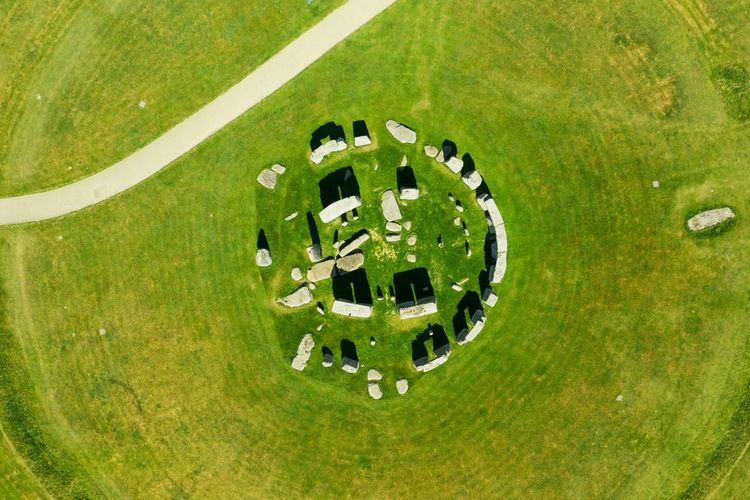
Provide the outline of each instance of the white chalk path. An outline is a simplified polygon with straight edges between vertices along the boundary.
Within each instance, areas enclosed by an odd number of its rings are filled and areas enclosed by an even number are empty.
[[[126,190],[145,180],[188,152],[277,90],[334,47],[395,2],[397,0],[350,0],[279,52],[222,95],[146,146],[119,162],[87,178],[53,190],[0,199],[0,225],[7,225],[47,220],[69,214],[101,202]]]

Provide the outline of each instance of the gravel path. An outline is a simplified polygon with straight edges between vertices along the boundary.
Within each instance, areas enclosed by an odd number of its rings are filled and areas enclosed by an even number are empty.
[[[101,202],[134,186],[151,176],[188,152],[277,90],[362,26],[393,4],[397,0],[350,0],[287,46],[229,90],[146,146],[119,162],[91,176],[65,186],[48,191],[0,199],[0,226],[46,220],[62,216]]]

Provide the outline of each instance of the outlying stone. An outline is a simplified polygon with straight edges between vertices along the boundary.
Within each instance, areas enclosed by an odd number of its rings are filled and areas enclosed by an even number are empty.
[[[382,397],[382,392],[380,387],[378,383],[376,382],[371,382],[369,383],[368,384],[368,392],[371,397],[376,400],[380,400]]]
[[[386,127],[387,129],[395,139],[402,143],[415,144],[417,137],[417,133],[408,127],[393,120],[388,120],[386,123]]]
[[[323,261],[319,262],[312,266],[313,267],[307,271],[307,280],[311,282],[316,283],[331,278],[333,273],[336,262],[332,257]]]
[[[256,251],[256,264],[260,267],[268,267],[272,265],[272,257],[269,249],[261,248]]]
[[[387,222],[386,225],[386,229],[391,232],[400,232],[402,229],[402,225],[396,222]]]
[[[275,163],[271,168],[272,171],[279,175],[283,175],[286,171],[286,167],[278,163]]]
[[[263,186],[271,190],[275,189],[277,181],[277,173],[270,169],[263,169],[257,177],[257,181]]]
[[[733,218],[736,216],[733,210],[728,207],[723,207],[702,212],[690,218],[687,223],[689,229],[694,232],[699,232],[709,228],[713,227]]]
[[[381,197],[381,206],[384,217],[388,222],[392,222],[400,220],[402,216],[397,200],[392,190],[386,190]]]
[[[296,356],[292,361],[291,365],[293,369],[300,371],[304,370],[311,356],[312,350],[314,349],[315,343],[312,335],[308,333],[302,339],[298,347]]]
[[[363,253],[357,252],[337,259],[336,262],[335,272],[339,275],[343,275],[354,271],[360,268],[364,265],[365,257]]]
[[[330,154],[336,152],[345,150],[347,147],[346,143],[343,138],[336,140],[332,140],[320,145],[317,149],[313,151],[310,157],[311,161],[315,164],[319,164]]]
[[[368,318],[372,315],[373,307],[371,304],[356,304],[346,300],[340,299],[336,299],[331,310],[333,313],[349,317]]]
[[[348,197],[340,199],[332,203],[319,212],[319,217],[324,223],[328,223],[339,218],[346,213],[360,207],[362,204],[360,197],[355,195],[353,195]]]
[[[406,188],[401,188],[399,191],[399,197],[404,200],[416,200],[419,198],[420,192],[418,188],[413,188],[410,187]]]
[[[285,297],[278,299],[277,302],[288,307],[294,308],[303,306],[311,302],[313,297],[311,292],[307,285],[302,285],[290,294]]]
[[[367,380],[370,381],[378,381],[383,379],[382,375],[378,370],[374,369],[369,369],[367,373]]]
[[[322,251],[320,243],[314,243],[306,248],[307,255],[311,262],[315,263],[322,260]]]
[[[387,233],[385,237],[387,242],[396,242],[400,241],[402,236],[401,233]]]
[[[396,381],[396,388],[399,395],[405,395],[409,388],[409,384],[407,379],[403,378],[401,378]]]
[[[438,148],[433,145],[427,144],[424,148],[424,154],[430,158],[434,158],[438,155],[439,151]]]
[[[339,249],[339,255],[342,257],[349,255],[352,252],[357,249],[363,244],[370,239],[370,234],[365,230],[356,235],[351,239],[344,243]]]
[[[482,176],[478,171],[474,170],[463,175],[461,180],[472,190],[476,190],[482,184],[483,180]]]

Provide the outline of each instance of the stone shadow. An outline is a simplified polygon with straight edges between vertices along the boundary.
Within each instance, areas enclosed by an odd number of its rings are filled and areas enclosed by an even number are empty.
[[[337,125],[335,122],[331,121],[317,128],[312,134],[310,142],[311,151],[317,150],[324,142],[328,142],[330,140],[345,140],[345,132],[343,126]]]
[[[444,156],[445,161],[447,161],[451,158],[457,155],[457,145],[452,140],[445,139],[442,144],[441,150]]]
[[[468,153],[465,153],[462,157],[463,165],[462,169],[460,173],[463,176],[471,173],[476,170],[476,166],[472,156]]]
[[[456,307],[457,311],[452,320],[454,335],[457,341],[463,341],[469,331],[469,320],[473,325],[479,317],[478,310],[483,315],[483,308],[479,294],[473,291],[468,291],[458,303]],[[473,316],[477,313],[477,317]]]
[[[332,172],[319,181],[320,199],[323,207],[327,207],[339,200],[352,196],[360,197],[360,187],[352,166],[349,166]]]
[[[316,222],[314,216],[309,210],[306,215],[308,227],[310,233],[311,239],[312,244],[320,245],[321,241],[320,242],[320,237]]]
[[[358,120],[353,122],[353,133],[354,137],[363,137],[361,136],[371,137],[366,123],[364,120]]]
[[[434,301],[434,291],[427,268],[416,268],[411,270],[395,273],[393,277],[394,291],[396,302],[398,307],[413,305],[427,302]]]
[[[261,229],[258,236],[257,241],[257,249],[261,249],[270,250],[269,242],[268,241],[264,229]]]
[[[340,345],[342,365],[347,366],[358,367],[359,363],[358,352],[355,344],[353,341],[346,339],[341,339]]]
[[[333,277],[332,282],[332,289],[335,300],[343,300],[354,304],[367,305],[373,305],[373,300],[372,293],[367,275],[366,270],[362,268],[355,271],[342,275]]]
[[[443,326],[439,324],[429,324],[426,330],[417,335],[412,342],[412,360],[416,366],[422,366],[428,363],[429,359],[429,351],[427,347],[427,342],[432,340],[432,347],[433,355],[438,358],[448,355],[451,350],[449,338]]]

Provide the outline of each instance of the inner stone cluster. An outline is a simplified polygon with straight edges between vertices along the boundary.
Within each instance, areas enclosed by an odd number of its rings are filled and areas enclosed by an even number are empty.
[[[282,307],[300,308],[312,305],[318,282],[330,280],[334,299],[329,312],[348,318],[371,318],[377,301],[392,305],[402,321],[438,314],[438,306],[429,269],[416,265],[417,255],[411,250],[406,256],[407,262],[414,265],[411,269],[394,273],[392,281],[385,289],[376,286],[375,297],[366,271],[365,252],[372,235],[366,227],[341,240],[335,237],[332,255],[326,256],[318,233],[317,224],[337,224],[336,235],[360,217],[360,210],[379,209],[382,214],[386,244],[396,244],[413,229],[411,220],[404,220],[400,203],[419,202],[420,190],[415,173],[405,157],[396,171],[396,189],[388,188],[377,194],[379,207],[365,206],[356,173],[350,165],[322,176],[318,184],[321,204],[316,217],[307,212],[311,241],[305,252],[311,264],[304,274],[297,266],[291,272],[292,280],[305,282],[275,301]],[[488,229],[485,241],[485,269],[479,276],[479,293],[468,290],[459,301],[452,325],[457,343],[463,345],[475,339],[482,330],[486,321],[484,306],[494,307],[498,298],[491,284],[501,283],[506,270],[507,240],[504,221],[486,183],[471,161],[459,158],[455,144],[445,140],[440,148],[429,144],[424,145],[424,154],[460,177],[464,185],[474,193],[478,207],[484,211]],[[417,372],[428,372],[447,361],[451,351],[448,335],[441,324],[430,324],[411,341],[412,365]],[[312,133],[310,161],[318,166],[331,155],[348,150],[344,128],[330,121]],[[299,371],[305,369],[315,347],[315,334],[306,333],[290,366]],[[357,373],[360,364],[356,345],[349,341],[341,341],[341,368],[347,373]],[[403,124],[389,119],[385,126],[391,137],[402,144],[416,144],[417,132]],[[284,166],[276,164],[258,174],[258,182],[267,189],[274,189],[286,170]],[[270,246],[262,230],[257,241],[256,263],[262,268],[273,264]],[[366,147],[374,144],[364,120],[353,123],[354,148]],[[368,392],[375,400],[382,397],[380,372],[372,367],[368,372]],[[449,193],[458,215],[453,221],[468,235],[470,231],[460,217],[465,208]],[[322,366],[333,366],[333,351],[324,345]],[[403,395],[408,389],[408,380],[401,378],[395,382],[398,393]],[[410,249],[416,245],[418,235],[411,233],[404,238]],[[457,292],[463,292],[465,283],[454,283],[450,286]],[[328,311],[322,301],[315,306],[323,316]],[[467,238],[465,245],[466,256],[470,257],[472,251]],[[443,247],[442,234],[435,243],[438,248]],[[427,347],[431,340],[432,356]],[[286,219],[297,217],[297,211]]]

